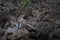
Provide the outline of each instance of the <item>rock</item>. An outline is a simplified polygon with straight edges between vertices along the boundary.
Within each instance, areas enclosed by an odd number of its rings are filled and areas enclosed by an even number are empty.
[[[29,31],[27,29],[23,28],[20,32],[27,34],[29,34]]]
[[[22,38],[23,36],[23,38],[28,37],[26,36],[30,33],[29,32],[27,29],[23,28],[21,30],[17,30],[16,32],[9,36],[7,37],[10,39],[14,40],[18,38]]]
[[[14,33],[18,30],[17,29],[16,27],[12,27],[14,28],[9,27],[6,32],[9,33]]]

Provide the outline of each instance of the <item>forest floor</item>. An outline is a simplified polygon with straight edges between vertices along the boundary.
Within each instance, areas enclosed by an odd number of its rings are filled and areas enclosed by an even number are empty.
[[[28,7],[23,11],[24,10],[21,10],[22,1],[20,0],[0,0],[0,40],[60,40],[60,3],[56,3],[50,2],[50,3],[46,1],[38,0],[34,0],[30,1],[32,2],[32,5]]]

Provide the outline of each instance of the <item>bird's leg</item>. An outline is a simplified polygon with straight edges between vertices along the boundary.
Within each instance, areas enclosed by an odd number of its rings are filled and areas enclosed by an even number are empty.
[[[20,21],[18,21],[16,25],[18,30],[20,30],[20,29],[22,26],[22,22]]]
[[[22,22],[23,16],[19,16],[17,22],[16,26],[19,31],[22,26]]]

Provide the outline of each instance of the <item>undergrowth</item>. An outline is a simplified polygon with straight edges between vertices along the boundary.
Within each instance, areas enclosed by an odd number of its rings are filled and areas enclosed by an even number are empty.
[[[31,5],[31,0],[22,0],[23,2],[21,9],[24,10]]]

